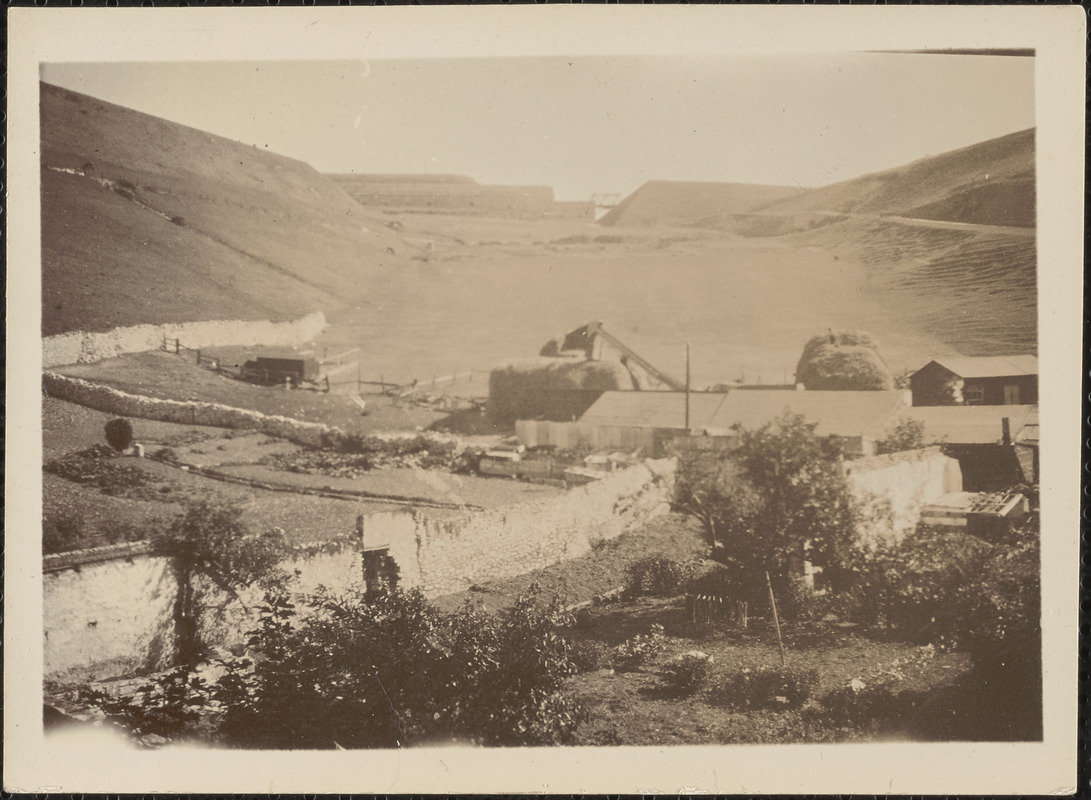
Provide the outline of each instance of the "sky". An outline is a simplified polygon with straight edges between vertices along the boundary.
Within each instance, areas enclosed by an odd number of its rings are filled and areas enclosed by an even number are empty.
[[[585,200],[595,193],[629,194],[648,180],[706,181],[819,187],[1035,126],[1033,57],[882,53],[765,55],[473,58],[324,61],[136,63],[47,63],[39,69],[43,81],[308,162],[321,172],[459,174],[487,184],[552,186],[559,200]]]

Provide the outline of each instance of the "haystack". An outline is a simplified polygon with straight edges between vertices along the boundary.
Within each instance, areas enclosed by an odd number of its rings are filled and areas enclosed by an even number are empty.
[[[489,413],[495,420],[536,419],[567,421],[582,414],[605,390],[632,390],[633,384],[630,374],[622,364],[612,361],[594,361],[569,358],[539,357],[509,362],[492,369],[489,383]]]
[[[831,332],[813,337],[806,345],[796,369],[796,380],[809,390],[889,390],[894,388],[893,375],[875,342],[869,334],[858,332]]]

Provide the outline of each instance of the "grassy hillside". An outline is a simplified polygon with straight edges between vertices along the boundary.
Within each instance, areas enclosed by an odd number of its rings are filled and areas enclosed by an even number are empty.
[[[1035,129],[1030,129],[943,154],[928,157],[904,166],[816,189],[769,203],[753,210],[771,214],[786,215],[825,212],[892,215],[986,225],[1035,227]]]
[[[948,228],[884,219],[842,218],[808,232],[784,237],[780,240],[800,247],[816,247],[834,253],[841,259],[859,264],[864,277],[863,294],[876,300],[889,310],[891,324],[926,330],[962,354],[979,356],[1037,352],[1036,237],[983,226]]]
[[[655,224],[684,224],[713,215],[740,214],[754,207],[794,195],[801,190],[792,187],[704,182],[649,181],[626,198],[599,221],[601,225],[640,226]]]
[[[43,334],[73,330],[101,330],[120,325],[223,318],[285,318],[336,305],[380,268],[404,264],[403,242],[332,183],[304,163],[42,83],[41,104]]]

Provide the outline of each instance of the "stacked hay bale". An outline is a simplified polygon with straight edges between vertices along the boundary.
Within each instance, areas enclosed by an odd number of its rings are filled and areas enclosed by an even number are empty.
[[[539,419],[559,421],[569,421],[580,416],[605,390],[633,390],[632,377],[623,365],[613,361],[593,361],[576,358],[539,356],[535,358],[507,362],[491,370],[489,385],[489,415],[498,422],[511,422],[517,419]]]
[[[796,380],[808,390],[888,390],[895,388],[892,373],[875,342],[869,334],[861,332],[831,332],[813,337],[806,345],[796,369]]]

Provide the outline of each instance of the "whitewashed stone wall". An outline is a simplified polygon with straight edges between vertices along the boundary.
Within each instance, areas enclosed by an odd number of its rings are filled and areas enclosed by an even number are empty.
[[[648,461],[557,497],[473,513],[405,512],[372,514],[364,520],[363,546],[386,547],[400,568],[401,587],[419,587],[429,598],[466,589],[474,583],[516,575],[587,553],[596,541],[611,539],[667,510],[676,466],[672,460]],[[143,552],[109,560],[90,560],[78,553],[47,557],[44,579],[45,676],[56,680],[112,677],[168,667],[174,655],[174,609],[178,588],[177,574],[169,557]],[[360,551],[347,540],[342,546],[323,549],[308,548],[282,566],[297,577],[292,591],[308,595],[321,584],[337,594],[364,584]],[[245,642],[262,601],[263,591],[255,587],[241,592],[238,600],[231,600],[210,585],[197,581],[196,586],[206,597],[198,631],[203,641],[228,647]]]
[[[44,677],[62,680],[71,675],[78,678],[90,668],[96,677],[110,677],[166,667],[175,655],[173,613],[177,595],[178,581],[171,559],[165,556],[144,555],[86,564],[56,572],[46,572],[43,577]]]
[[[327,326],[323,312],[316,312],[296,320],[276,323],[267,320],[251,321],[214,321],[123,327],[104,332],[71,332],[42,338],[42,368],[78,363],[90,363],[128,353],[161,349],[164,339],[180,339],[184,347],[195,348],[233,345],[238,346],[268,345],[296,346],[311,340]]]
[[[43,389],[50,396],[114,414],[185,424],[254,430],[314,447],[321,445],[324,438],[332,443],[345,435],[339,428],[224,405],[216,403],[169,400],[132,394],[81,379],[50,372],[43,372]]]
[[[44,676],[56,680],[102,679],[165,669],[173,663],[176,653],[174,612],[180,586],[173,558],[149,552],[101,561],[80,561],[96,555],[92,550],[46,558],[67,565],[57,569],[47,569],[43,577]],[[243,589],[235,600],[207,581],[196,578],[193,585],[202,598],[198,632],[201,641],[227,647],[244,644],[256,622],[264,594],[260,586]],[[343,547],[292,557],[281,566],[296,577],[291,590],[302,598],[322,585],[338,593],[363,584],[359,551],[346,543]]]
[[[676,462],[665,459],[648,461],[572,490],[561,496],[471,513],[393,512],[368,516],[365,523],[365,540],[369,546],[387,546],[399,568],[402,587],[418,587],[430,597],[466,590],[472,585],[521,574],[588,553],[594,542],[611,539],[669,510]]]
[[[958,461],[944,455],[938,446],[859,459],[845,462],[846,477],[858,499],[865,500],[870,496],[888,499],[894,518],[893,533],[897,539],[916,526],[924,506],[944,493],[962,491],[962,476]],[[862,531],[861,535],[866,538],[873,532]]]

